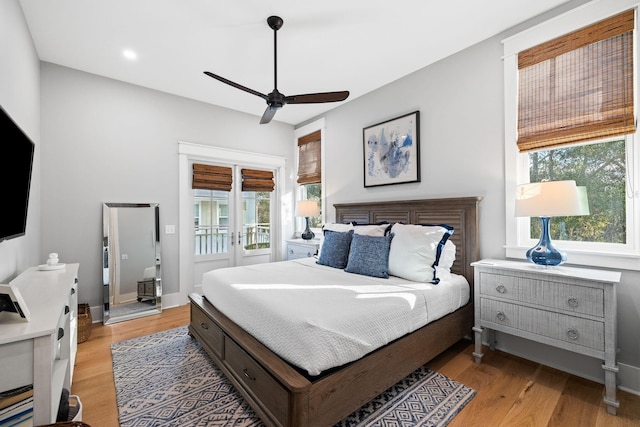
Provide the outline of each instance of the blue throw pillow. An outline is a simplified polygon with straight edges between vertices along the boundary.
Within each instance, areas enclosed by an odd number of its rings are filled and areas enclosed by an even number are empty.
[[[346,265],[353,234],[353,230],[346,232],[340,232],[325,230],[324,233],[324,237],[319,258],[316,263],[336,268],[344,269]]]
[[[393,235],[379,236],[374,236],[354,234],[351,244],[347,265],[345,269],[346,272],[360,274],[374,277],[389,278],[388,264],[389,266],[389,252]]]

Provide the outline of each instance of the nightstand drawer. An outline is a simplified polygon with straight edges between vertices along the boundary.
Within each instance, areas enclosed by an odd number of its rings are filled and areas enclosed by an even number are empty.
[[[596,288],[549,281],[538,280],[525,277],[519,277],[489,273],[481,273],[480,294],[515,301],[524,302],[557,309],[600,317],[604,317],[604,292],[602,288]]]
[[[315,256],[318,253],[319,243],[313,242],[308,242],[287,241],[287,260],[297,259],[311,257]]]
[[[543,305],[577,313],[586,314],[599,317],[604,317],[604,290],[601,288],[597,288],[552,282],[545,282],[543,286]]]
[[[490,322],[493,326],[498,325],[523,331],[573,344],[590,348],[599,351],[604,351],[604,323],[592,320],[557,313],[490,299],[481,298],[481,322]]]
[[[481,301],[481,321],[488,322],[512,328],[519,329],[519,324],[518,320],[519,316],[519,305],[509,303],[495,300],[482,298]]]

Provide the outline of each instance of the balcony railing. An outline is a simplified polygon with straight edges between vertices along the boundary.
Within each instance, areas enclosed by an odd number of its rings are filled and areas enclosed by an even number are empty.
[[[228,227],[212,226],[195,226],[195,255],[199,255],[223,253],[229,252],[229,247],[230,241]],[[247,226],[243,227],[242,236],[242,245],[245,250],[270,248],[270,228],[269,224],[259,224],[255,226]]]

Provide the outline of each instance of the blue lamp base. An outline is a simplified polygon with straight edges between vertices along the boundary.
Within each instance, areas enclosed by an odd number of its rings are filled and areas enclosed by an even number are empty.
[[[301,238],[305,240],[310,240],[314,238],[315,236],[315,234],[310,230],[309,221],[309,217],[306,217],[306,228],[302,234],[301,233]]]
[[[566,254],[552,245],[550,235],[550,217],[540,217],[542,234],[538,244],[527,251],[526,256],[528,260],[536,264],[546,266],[555,266],[563,264],[567,259]]]

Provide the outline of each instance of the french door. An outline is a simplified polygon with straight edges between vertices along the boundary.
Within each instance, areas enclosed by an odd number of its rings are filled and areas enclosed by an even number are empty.
[[[242,191],[242,171],[247,169],[241,165],[232,165],[232,191],[201,189],[193,189],[194,259],[195,274],[219,268],[268,262],[272,260],[272,243],[274,239],[273,230],[275,229],[273,209],[275,205],[275,191]]]
[[[179,290],[177,294],[165,293],[162,300],[169,305],[186,304],[190,292],[199,292],[202,281],[202,274],[213,269],[238,265],[245,265],[279,260],[284,256],[283,241],[283,229],[290,225],[282,214],[284,184],[286,180],[285,173],[286,159],[283,157],[180,141],[178,145],[179,175],[179,252],[177,256],[179,260]],[[196,225],[203,225],[204,217],[201,210],[196,212],[196,193],[193,187],[193,166],[196,163],[225,166],[232,169],[232,177],[234,184],[227,188],[226,202],[216,206],[218,223],[221,227],[219,235],[226,231],[225,240],[226,247],[221,245],[217,251],[196,255]],[[272,179],[275,186],[272,192],[252,199],[251,194],[243,194],[240,178],[244,166],[257,170],[273,172]],[[269,239],[268,248],[258,240],[251,240],[256,234],[265,234],[262,229],[258,232],[258,226],[269,222]],[[262,197],[267,197],[269,218],[266,222],[261,216],[265,209]],[[252,233],[251,224],[255,224],[256,232]],[[214,194],[209,200],[215,199],[219,194]],[[225,215],[229,221],[225,226]]]

